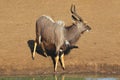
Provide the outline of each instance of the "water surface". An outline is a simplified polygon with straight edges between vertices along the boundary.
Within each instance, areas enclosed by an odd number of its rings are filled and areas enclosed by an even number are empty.
[[[51,75],[37,76],[23,76],[21,77],[19,76],[20,77],[14,76],[7,77],[9,76],[5,77],[0,77],[0,80],[120,80],[120,77],[116,76],[109,76],[111,75],[107,76],[103,76],[95,75],[90,76],[86,75],[87,76],[83,75],[77,75],[79,74],[75,75]]]

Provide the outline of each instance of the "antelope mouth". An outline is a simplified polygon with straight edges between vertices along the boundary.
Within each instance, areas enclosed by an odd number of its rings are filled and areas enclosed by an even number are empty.
[[[90,32],[91,28],[89,26],[87,30],[86,31],[86,32]]]
[[[81,32],[82,35],[84,32],[90,32],[90,30],[88,29],[86,30]]]

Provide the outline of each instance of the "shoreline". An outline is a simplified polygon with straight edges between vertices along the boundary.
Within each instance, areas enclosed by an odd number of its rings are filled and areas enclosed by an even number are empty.
[[[90,64],[87,64],[83,65],[79,65],[72,67],[68,67],[67,69],[63,70],[60,68],[59,67],[57,72],[52,71],[52,69],[48,68],[44,69],[46,68],[36,69],[31,69],[17,70],[11,70],[13,69],[9,70],[1,70],[0,72],[0,76],[17,76],[21,75],[25,76],[40,75],[50,75],[65,74],[97,74],[112,75],[119,75],[120,73],[120,65],[115,64],[115,65],[100,64],[96,65],[98,66]]]

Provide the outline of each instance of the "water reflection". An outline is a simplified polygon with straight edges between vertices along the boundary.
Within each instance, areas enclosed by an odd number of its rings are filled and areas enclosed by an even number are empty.
[[[65,80],[65,75],[52,75],[51,76],[47,76],[35,77],[31,79],[33,80]]]
[[[83,75],[85,76],[81,75],[49,75],[47,76],[42,76],[28,77],[0,77],[0,80],[120,80],[120,77],[116,77],[106,76],[108,77],[104,76],[106,77],[102,76],[90,76],[86,75],[88,76]]]
[[[87,78],[84,80],[118,80],[120,79],[114,78]]]
[[[89,77],[91,76],[87,77],[78,75],[55,75],[51,76],[42,76],[38,78],[33,78],[33,80],[120,80],[120,78],[112,77],[93,77],[95,76]]]
[[[61,79],[59,79],[59,78],[56,74],[55,76],[55,80],[65,80],[65,76],[63,75],[62,74]]]

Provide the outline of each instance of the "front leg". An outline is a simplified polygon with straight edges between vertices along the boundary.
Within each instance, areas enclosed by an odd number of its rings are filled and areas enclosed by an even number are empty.
[[[59,58],[59,56],[58,54],[55,58],[55,65],[54,70],[56,73],[57,69],[57,66]]]
[[[63,69],[65,69],[64,58],[64,53],[60,55],[60,59],[61,63]]]

